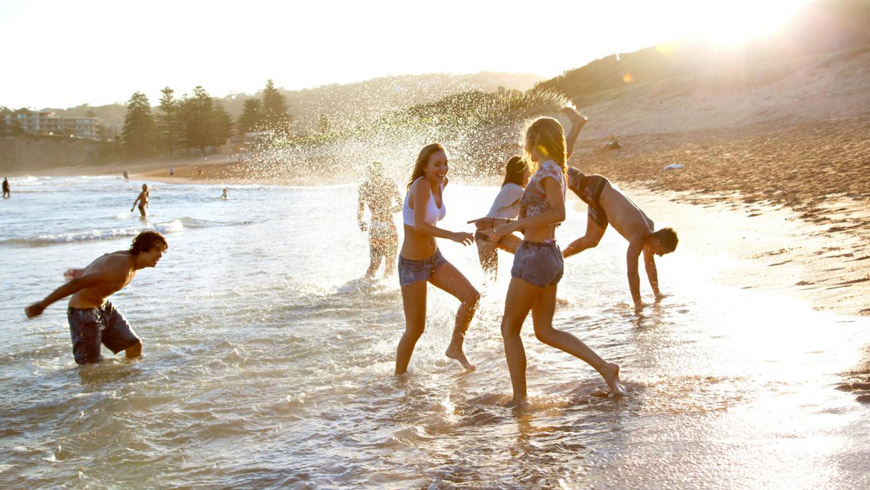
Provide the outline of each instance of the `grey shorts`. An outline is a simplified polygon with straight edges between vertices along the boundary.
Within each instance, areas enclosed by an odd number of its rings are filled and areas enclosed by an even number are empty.
[[[522,279],[535,286],[542,288],[558,284],[563,274],[564,267],[562,254],[560,249],[555,242],[535,242],[523,241],[516,252],[511,273],[512,277]]]
[[[68,308],[68,318],[75,362],[81,365],[100,361],[100,345],[104,345],[115,354],[140,342],[139,338],[119,311],[115,309],[111,303],[107,301],[101,308]]]
[[[410,260],[400,256],[398,266],[398,270],[400,285],[404,286],[421,281],[427,281],[435,270],[449,263],[440,252],[440,250],[436,250],[435,254],[427,259],[419,260]]]

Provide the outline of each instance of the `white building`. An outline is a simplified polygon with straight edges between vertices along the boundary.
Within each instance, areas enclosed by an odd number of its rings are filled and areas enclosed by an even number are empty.
[[[69,135],[77,138],[100,139],[100,120],[95,117],[57,117],[53,112],[17,111],[14,113],[5,115],[5,120],[7,127],[19,126],[25,134],[42,135],[58,135],[65,136]]]

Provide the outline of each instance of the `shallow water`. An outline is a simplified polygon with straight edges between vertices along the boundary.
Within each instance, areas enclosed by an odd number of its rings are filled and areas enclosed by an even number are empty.
[[[499,329],[511,258],[502,254],[499,282],[484,287],[474,249],[442,241],[443,254],[484,291],[482,305],[468,335],[467,352],[478,371],[465,372],[444,356],[458,302],[431,287],[427,332],[417,345],[408,377],[392,376],[396,345],[404,326],[398,280],[361,281],[368,259],[366,236],[357,229],[355,186],[305,188],[231,185],[227,202],[219,199],[220,187],[152,183],[151,217],[143,221],[128,211],[142,183],[99,177],[13,180],[14,198],[0,202],[0,340],[0,484],[4,487],[334,487],[783,488],[867,488],[870,484],[870,430],[867,405],[834,388],[861,359],[868,332],[868,320],[820,313],[790,299],[719,287],[710,279],[727,264],[681,251],[658,260],[662,290],[672,295],[636,314],[630,307],[624,269],[625,242],[611,229],[597,248],[568,260],[554,323],[584,340],[604,358],[619,363],[630,396],[610,400],[598,375],[584,363],[535,341],[530,323],[524,327],[531,406],[520,413],[501,406],[511,394]],[[129,240],[144,227],[165,231],[171,247],[157,268],[140,271],[130,286],[112,299],[144,340],[145,358],[133,364],[109,355],[101,365],[79,367],[73,362],[63,301],[52,306],[38,319],[26,320],[22,309],[61,284],[64,269],[84,265],[102,253],[129,247]],[[498,189],[453,184],[447,189],[445,229],[456,229],[485,212]],[[571,197],[568,220],[556,233],[563,245],[583,232],[586,214]],[[651,297],[641,271],[642,292]]]

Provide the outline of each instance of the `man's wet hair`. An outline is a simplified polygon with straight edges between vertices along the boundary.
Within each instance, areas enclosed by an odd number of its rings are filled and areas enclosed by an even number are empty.
[[[155,248],[160,247],[164,251],[168,248],[168,244],[164,236],[158,232],[154,231],[144,231],[135,237],[129,251],[133,256],[137,256],[143,252],[148,252]]]
[[[659,230],[653,233],[652,237],[656,238],[658,241],[666,251],[665,253],[673,252],[676,248],[679,240],[677,234],[673,228],[668,227]]]

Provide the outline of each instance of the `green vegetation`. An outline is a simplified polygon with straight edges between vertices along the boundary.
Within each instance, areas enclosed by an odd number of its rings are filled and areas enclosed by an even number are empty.
[[[132,158],[148,156],[155,152],[155,124],[148,99],[142,92],[134,92],[127,104],[127,113],[125,118],[122,138],[125,154]]]
[[[128,103],[122,135],[125,152],[131,159],[155,155],[162,147],[171,157],[178,148],[185,148],[188,154],[193,148],[205,153],[207,147],[220,147],[233,135],[233,121],[231,115],[226,111],[221,103],[212,98],[202,86],[196,86],[191,94],[186,94],[179,100],[174,99],[174,90],[167,86],[161,90],[162,95],[156,118],[152,115],[147,98],[141,92],[134,93]]]

